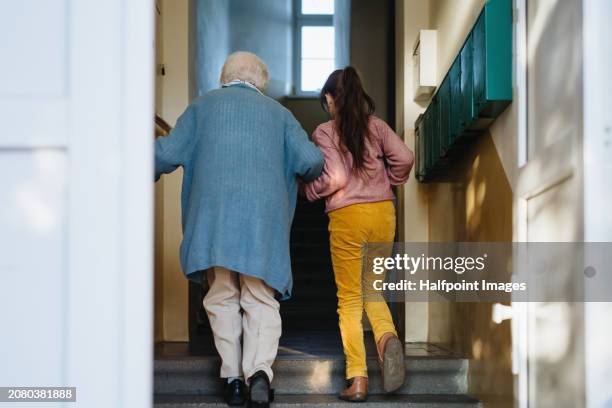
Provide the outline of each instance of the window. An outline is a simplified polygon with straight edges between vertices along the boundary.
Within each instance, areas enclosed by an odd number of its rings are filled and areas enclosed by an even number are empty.
[[[301,0],[301,14],[306,15],[333,15],[334,11],[334,0]]]
[[[294,83],[296,95],[304,96],[315,95],[319,92],[328,76],[335,68],[335,30],[333,25],[334,5],[334,0],[296,0],[296,11],[294,62]]]

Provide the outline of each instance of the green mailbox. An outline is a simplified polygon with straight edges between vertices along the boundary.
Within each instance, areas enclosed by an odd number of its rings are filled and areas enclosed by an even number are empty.
[[[417,125],[415,135],[415,146],[417,158],[418,177],[420,181],[425,181],[428,176],[429,161],[428,158],[427,129],[427,111],[420,115],[417,121]]]
[[[473,38],[471,32],[464,44],[460,54],[461,66],[461,107],[462,107],[460,127],[462,131],[468,130],[475,118],[473,91]]]
[[[508,106],[512,99],[512,0],[489,0],[483,9],[472,31],[473,43],[473,85],[474,109],[477,119],[471,128],[478,129],[485,129]]]
[[[431,174],[432,170],[433,148],[432,150],[431,136],[433,127],[432,126],[432,111],[431,107],[426,110],[424,118],[424,132],[422,140],[424,145],[425,167],[425,177],[428,178]]]
[[[415,168],[416,178],[420,181],[424,181],[425,175],[424,148],[423,138],[424,136],[424,115],[420,114],[415,123],[415,161],[416,159]]]
[[[438,100],[435,95],[427,110],[426,141],[426,145],[428,149],[428,174],[434,171],[438,163],[439,156],[438,149],[438,139],[439,141],[438,132]]]
[[[442,82],[437,93],[438,101],[439,132],[439,145],[440,143],[439,153],[440,157],[445,157],[451,144],[451,103],[450,80],[448,75]]]
[[[452,65],[424,113],[420,115],[415,124],[415,145],[417,160],[416,172],[419,181],[429,181],[443,174],[470,139],[465,136],[475,136],[485,130],[496,117],[500,115],[512,100],[512,0],[488,0]]]
[[[462,131],[461,126],[462,105],[461,94],[461,60],[459,55],[452,65],[449,73],[450,87],[450,95],[451,101],[450,105],[451,113],[450,125],[451,137],[451,147],[453,142],[460,137]]]

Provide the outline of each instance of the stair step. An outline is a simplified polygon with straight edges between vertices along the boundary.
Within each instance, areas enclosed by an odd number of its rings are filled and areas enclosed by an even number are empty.
[[[333,279],[329,285],[326,285],[326,280],[320,279],[321,280],[310,281],[308,286],[304,285],[297,285],[304,281],[294,281],[294,288],[292,298],[281,304],[281,310],[285,307],[297,304],[307,311],[308,307],[316,306],[322,299],[326,299],[330,300],[332,304],[335,304],[337,300],[337,290],[335,286],[333,286]]]
[[[345,386],[344,373],[344,359],[338,356],[324,357],[315,357],[298,353],[277,358],[274,366],[275,376],[273,383],[277,395],[308,394],[336,394]],[[156,394],[209,395],[219,395],[222,385],[218,377],[220,364],[217,356],[192,356],[188,357],[165,357],[155,360],[154,367],[155,376],[154,381]],[[421,357],[411,356],[406,358],[407,374],[406,384],[396,393],[402,395],[439,394],[450,395],[459,395],[467,393],[467,375],[468,361],[462,358],[448,357]],[[382,393],[382,385],[378,363],[374,358],[368,358],[368,365],[370,384],[370,393],[374,395]]]
[[[466,395],[390,395],[378,396],[374,395],[369,397],[367,401],[359,404],[359,408],[401,407],[410,408],[477,408],[481,406],[477,400]],[[184,395],[155,395],[154,402],[154,408],[223,408],[227,407],[220,397],[212,396]],[[300,408],[313,407],[340,408],[345,407],[349,404],[340,400],[334,395],[278,395],[272,406],[276,408]]]

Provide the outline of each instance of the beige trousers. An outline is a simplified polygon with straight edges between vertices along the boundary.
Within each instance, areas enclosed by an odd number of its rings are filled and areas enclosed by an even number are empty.
[[[212,329],[216,348],[222,360],[220,375],[223,378],[243,376],[247,379],[260,370],[264,371],[272,381],[273,375],[271,367],[277,355],[279,340],[282,331],[279,302],[275,298],[275,292],[261,280],[220,267],[214,267],[207,271],[209,290],[203,301]]]

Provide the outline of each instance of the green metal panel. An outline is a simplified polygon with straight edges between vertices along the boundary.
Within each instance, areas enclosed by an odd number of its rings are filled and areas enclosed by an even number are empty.
[[[490,120],[482,122],[477,126],[484,129],[499,115],[512,100],[512,0],[488,0],[472,31],[474,48],[473,68],[474,72],[474,93],[476,114],[481,118]]]
[[[485,105],[486,101],[486,49],[485,26],[485,12],[484,10],[480,15],[472,32],[473,44],[473,73],[474,95],[474,106],[477,114],[480,113],[481,108]]]
[[[431,105],[430,103],[431,112],[430,116],[431,120],[431,125],[429,133],[429,142],[431,146],[431,160],[432,168],[435,169],[439,163],[440,155],[440,148],[439,125],[439,104],[438,95],[436,94],[433,99]]]
[[[417,120],[415,124],[415,157],[416,161],[415,165],[416,171],[416,176],[418,180],[423,180],[425,165],[423,151],[424,153],[423,138],[424,124],[423,115],[420,115]]]
[[[463,136],[476,135],[487,128],[512,100],[512,0],[487,0],[481,14],[446,76],[425,112],[417,121],[418,135],[417,147],[419,180],[427,181],[441,174],[451,162],[450,158],[464,146],[469,138],[459,141]]]
[[[492,101],[503,101],[509,103],[512,99],[512,56],[513,44],[512,13],[512,0],[490,0],[486,3],[484,11],[486,38],[486,99]]]
[[[430,165],[429,154],[428,141],[427,143],[428,137],[428,130],[429,118],[428,109],[423,113],[422,122],[422,130],[420,138],[421,148],[421,154],[423,166],[422,167],[422,173],[424,177],[427,177],[429,170]]]
[[[422,129],[420,137],[421,170],[422,176],[426,177],[427,173],[427,169],[428,163],[427,159],[426,132],[426,123],[425,116],[423,116],[422,121],[421,127]]]
[[[425,173],[428,174],[431,172],[433,160],[433,152],[431,140],[432,130],[433,129],[432,122],[432,105],[431,103],[425,113],[425,131],[423,140],[425,148],[425,161],[426,165],[425,169]]]
[[[451,119],[450,123],[451,135],[451,143],[458,139],[462,131],[461,126],[462,107],[461,92],[461,61],[460,57],[457,57],[454,62],[449,73],[451,106],[450,105],[451,113]]]
[[[460,57],[461,59],[461,103],[462,107],[461,124],[461,129],[464,130],[470,125],[475,117],[473,103],[473,42],[472,33],[470,33],[461,51]]]
[[[439,131],[440,147],[439,152],[442,157],[446,155],[451,143],[451,135],[450,124],[451,108],[450,110],[451,103],[450,80],[448,75],[442,82],[438,91],[439,123]]]

